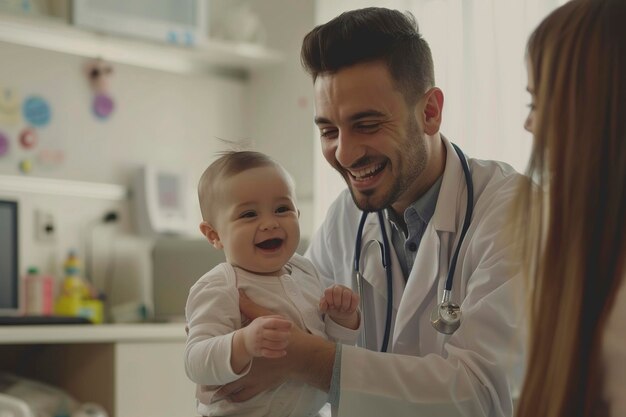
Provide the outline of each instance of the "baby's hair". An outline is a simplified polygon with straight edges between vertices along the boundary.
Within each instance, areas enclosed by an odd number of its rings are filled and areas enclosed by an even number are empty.
[[[219,182],[249,169],[271,166],[284,170],[278,163],[268,156],[260,152],[245,150],[230,150],[217,153],[218,158],[208,166],[200,178],[198,186],[198,196],[203,220],[210,221],[211,215],[211,202],[215,196],[216,186]],[[291,182],[291,177],[287,174],[287,176]]]

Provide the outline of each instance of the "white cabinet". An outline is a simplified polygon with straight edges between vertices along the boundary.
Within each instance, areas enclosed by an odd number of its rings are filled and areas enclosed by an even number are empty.
[[[195,386],[185,375],[183,357],[185,340],[183,324],[140,324],[136,325],[114,325],[12,326],[0,327],[0,372],[9,372],[52,384],[65,390],[80,402],[95,402],[105,407],[111,417],[125,417],[148,416],[155,417],[196,416],[195,397]]]
[[[115,345],[115,415],[120,417],[129,416],[196,416],[195,397],[195,385],[186,377],[183,364],[184,343],[164,342],[147,344],[139,342],[132,343],[119,343]]]

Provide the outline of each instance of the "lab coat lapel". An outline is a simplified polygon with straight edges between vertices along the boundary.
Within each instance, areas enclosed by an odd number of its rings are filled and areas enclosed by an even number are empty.
[[[415,333],[417,329],[412,328],[409,324],[431,290],[432,286],[436,283],[439,269],[439,260],[440,242],[437,232],[433,226],[429,224],[421,240],[420,247],[415,260],[414,267],[411,272],[398,310],[394,334],[394,344],[401,335],[405,328],[408,328]],[[426,299],[426,304],[430,301]]]
[[[382,263],[382,253],[378,245],[374,244],[361,254],[362,272],[366,281],[373,287],[375,292],[387,300],[387,286],[386,273]],[[378,240],[382,243],[381,229],[379,223],[377,213],[371,213],[368,217],[364,226],[362,242],[362,249],[372,240]],[[401,270],[399,262],[392,245],[391,252],[392,271],[394,278],[393,282],[394,296],[393,302],[395,309],[399,308],[403,288],[399,287],[397,277]],[[386,229],[390,245],[391,245],[391,234],[390,236],[391,225],[385,220]]]
[[[441,262],[447,266],[450,247],[441,248],[440,233],[455,233],[457,229],[457,219],[460,197],[465,198],[465,184],[462,168],[456,152],[448,140],[441,137],[447,150],[445,171],[443,175],[442,184],[434,213],[421,240],[418,252],[398,310],[394,334],[394,345],[401,336],[404,329],[414,332],[418,331],[409,325],[419,308],[430,303],[432,299],[425,299],[438,279],[444,279],[448,269],[440,271]],[[437,290],[436,295],[437,299],[441,296]],[[430,311],[422,313],[430,315]]]

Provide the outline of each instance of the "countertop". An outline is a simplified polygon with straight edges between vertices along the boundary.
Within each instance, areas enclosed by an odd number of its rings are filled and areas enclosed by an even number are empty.
[[[184,323],[142,323],[140,324],[108,324],[92,325],[88,324],[74,325],[35,325],[13,326],[0,326],[0,344],[19,344],[96,343],[141,342],[184,342],[186,339]]]

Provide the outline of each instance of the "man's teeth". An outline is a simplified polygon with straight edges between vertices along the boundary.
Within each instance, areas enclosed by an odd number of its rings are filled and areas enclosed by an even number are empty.
[[[357,180],[362,180],[366,178],[367,177],[371,176],[377,172],[384,166],[381,162],[380,164],[360,170],[356,171],[350,171],[351,175]]]

